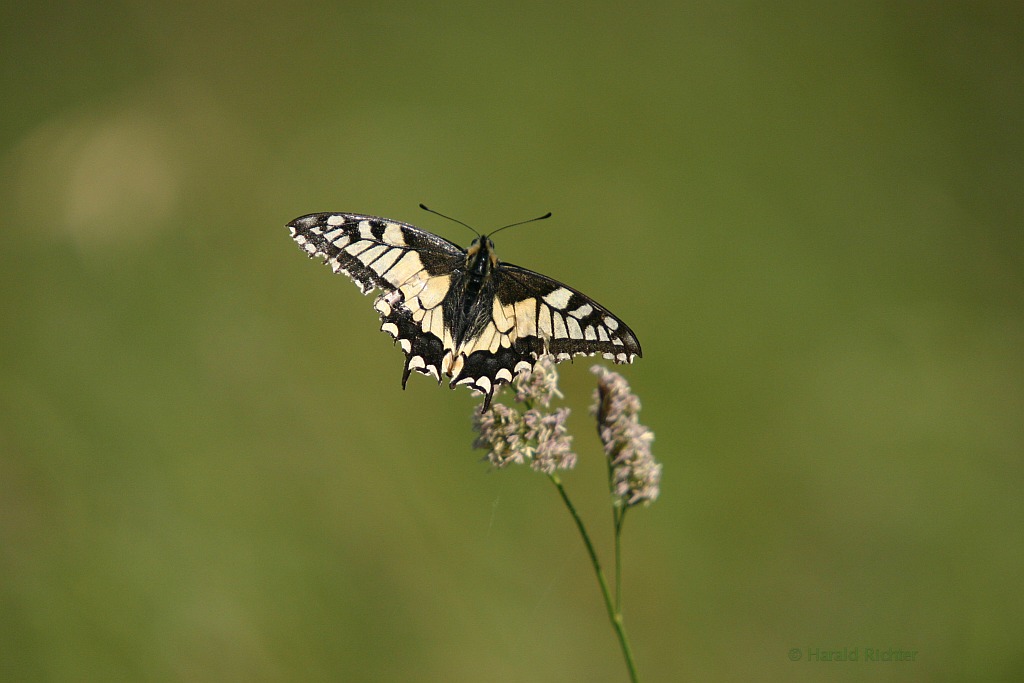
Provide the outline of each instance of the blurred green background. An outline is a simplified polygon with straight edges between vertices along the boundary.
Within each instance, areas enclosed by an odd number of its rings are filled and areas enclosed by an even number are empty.
[[[409,221],[466,244],[468,231],[415,209],[421,201],[485,230],[552,210],[555,219],[501,234],[499,256],[579,286],[630,322],[646,356],[623,371],[641,397],[664,473],[661,499],[630,516],[625,534],[625,617],[645,681],[1020,680],[1024,677],[1024,371],[1024,11],[1019,3],[658,3],[524,4],[127,2],[7,4],[2,11],[0,312],[0,664],[3,680],[274,681],[623,681],[626,675],[582,546],[550,484],[525,468],[490,473],[470,446],[473,397],[416,376],[400,391],[402,356],[378,330],[371,300],[296,249],[283,224],[309,211],[358,211]],[[581,464],[566,481],[606,556],[611,546],[603,464],[586,410],[593,385],[587,361],[561,367]],[[808,662],[813,647],[917,650],[915,662]]]

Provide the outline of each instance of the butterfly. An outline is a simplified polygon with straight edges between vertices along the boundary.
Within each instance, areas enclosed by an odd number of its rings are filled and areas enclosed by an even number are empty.
[[[335,271],[347,274],[364,294],[381,289],[373,305],[382,320],[381,330],[392,336],[406,356],[402,379],[403,390],[412,371],[435,377],[440,385],[442,375],[451,378],[449,386],[466,385],[485,396],[483,410],[487,410],[497,387],[532,367],[536,359],[548,353],[558,362],[579,354],[598,354],[617,363],[630,363],[643,352],[634,333],[621,319],[586,295],[550,277],[497,259],[490,235],[478,235],[467,249],[408,223],[381,217],[350,213],[312,213],[287,223],[291,236],[310,258],[320,258]]]

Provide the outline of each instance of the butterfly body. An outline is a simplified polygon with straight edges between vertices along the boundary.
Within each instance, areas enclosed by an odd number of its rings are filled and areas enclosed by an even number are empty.
[[[599,354],[623,364],[642,354],[639,343],[627,325],[589,297],[547,276],[497,260],[491,238],[480,235],[467,249],[407,223],[379,217],[347,213],[314,213],[296,219],[287,225],[293,238],[311,258],[320,257],[336,272],[345,272],[365,294],[377,288],[383,291],[373,303],[382,320],[381,329],[391,335],[406,355],[402,388],[413,370],[440,380],[443,375],[451,378],[450,386],[465,385],[485,395],[486,409],[496,388],[530,367],[540,355],[549,354],[562,361],[578,354]]]

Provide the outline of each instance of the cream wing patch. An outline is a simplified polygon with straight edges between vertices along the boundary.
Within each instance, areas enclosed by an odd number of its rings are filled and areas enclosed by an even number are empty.
[[[559,287],[544,296],[544,301],[554,308],[561,310],[566,308],[572,295],[571,291],[564,287]]]
[[[517,338],[521,338],[529,336],[536,336],[537,332],[537,322],[536,318],[537,304],[536,299],[530,298],[515,302],[514,306],[515,316],[515,329]]]

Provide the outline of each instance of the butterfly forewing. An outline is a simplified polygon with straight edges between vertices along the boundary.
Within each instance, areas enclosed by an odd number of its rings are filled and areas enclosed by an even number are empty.
[[[319,213],[299,217],[287,225],[294,240],[312,257],[321,256],[335,272],[344,272],[351,277],[365,294],[376,288],[387,290],[399,287],[420,274],[444,274],[465,261],[465,251],[447,240],[402,222],[367,215],[340,213]]]

